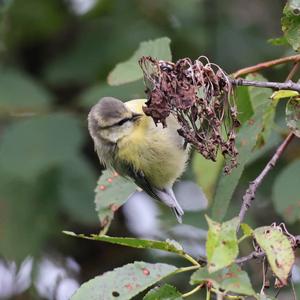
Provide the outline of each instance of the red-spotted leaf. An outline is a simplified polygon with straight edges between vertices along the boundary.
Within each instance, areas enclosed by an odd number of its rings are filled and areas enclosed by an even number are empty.
[[[286,119],[287,125],[297,137],[300,137],[300,98],[291,98],[288,102],[286,106]]]
[[[248,276],[246,272],[242,270],[238,265],[233,264],[228,267],[213,273],[209,273],[207,268],[205,267],[199,269],[192,274],[190,282],[192,284],[201,284],[205,282],[212,284],[215,289],[220,290],[226,293],[231,292],[244,295],[250,295],[254,296],[255,294]]]
[[[128,300],[162,279],[171,274],[177,270],[176,266],[160,263],[155,263],[155,264],[143,262],[137,262],[129,264],[105,273],[102,275],[98,276],[83,284],[75,293],[71,298],[71,300],[98,300],[102,299],[108,300],[112,300],[116,299],[121,300]]]
[[[286,235],[283,234],[279,229],[269,226],[264,226],[254,230],[254,237],[256,241],[260,247],[265,253],[272,270],[281,282],[282,284],[286,285],[289,274],[294,263],[295,258],[293,250],[291,244]]]
[[[131,194],[135,191],[136,187],[134,183],[121,177],[116,173],[114,173],[108,170],[105,170],[98,180],[96,189],[95,190],[96,195],[95,198],[96,210],[98,214],[102,227],[107,227],[110,223],[113,218],[114,214],[118,209],[119,207],[123,205]]]
[[[299,51],[300,49],[300,4],[298,0],[289,0],[285,6],[283,12],[283,16],[281,20],[282,28],[284,35],[288,42],[293,48],[294,50]]]
[[[238,254],[238,242],[236,234],[237,229],[239,222],[239,218],[237,217],[229,221],[222,223],[217,223],[210,219],[206,216],[207,221],[209,226],[208,235],[206,245],[206,249],[208,265],[208,272],[214,272],[223,268],[233,263]]]

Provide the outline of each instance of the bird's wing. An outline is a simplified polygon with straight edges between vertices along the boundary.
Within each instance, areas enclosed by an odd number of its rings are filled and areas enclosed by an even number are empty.
[[[136,185],[143,189],[148,195],[154,199],[164,203],[166,205],[172,209],[179,223],[182,223],[182,217],[184,212],[178,202],[171,188],[166,188],[162,190],[156,188],[151,185],[141,170],[136,170],[129,162],[119,160],[118,162],[114,164],[114,167],[117,172],[124,177],[132,179]]]
[[[155,199],[159,201],[162,201],[153,188],[141,170],[137,170],[129,163],[125,161],[118,160],[113,166],[118,173],[124,177],[130,178],[130,179],[134,181],[134,183],[142,189],[150,196]]]

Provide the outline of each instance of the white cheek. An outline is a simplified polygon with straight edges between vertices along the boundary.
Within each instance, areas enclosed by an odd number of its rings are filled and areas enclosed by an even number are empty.
[[[105,139],[115,143],[120,139],[124,137],[130,135],[133,130],[133,125],[131,122],[127,122],[122,125],[122,126],[109,129],[110,130],[104,130],[101,132],[101,136]]]

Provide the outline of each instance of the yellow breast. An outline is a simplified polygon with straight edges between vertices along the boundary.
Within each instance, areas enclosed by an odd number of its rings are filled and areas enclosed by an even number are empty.
[[[188,153],[183,148],[183,139],[178,135],[177,130],[178,125],[176,121],[172,116],[167,119],[167,128],[162,128],[161,123],[156,127],[151,117],[143,116],[136,125],[132,133],[118,142],[118,150],[117,154],[118,159],[124,160],[133,165],[136,170],[141,170],[151,185],[157,188],[161,188],[172,185],[177,178],[181,175],[185,168],[185,165],[188,158]],[[133,100],[125,103],[127,107],[136,112],[143,113],[142,107],[146,100]]]

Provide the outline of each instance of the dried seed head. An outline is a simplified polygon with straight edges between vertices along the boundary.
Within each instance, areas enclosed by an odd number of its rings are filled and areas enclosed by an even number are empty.
[[[147,88],[146,91],[148,98],[146,105],[143,109],[146,115],[151,116],[156,124],[161,123],[166,126],[166,119],[171,113],[175,116],[181,128],[177,132],[184,138],[186,142],[192,145],[206,158],[215,161],[219,150],[226,159],[227,164],[224,169],[225,173],[230,173],[231,169],[237,166],[237,159],[238,152],[235,146],[236,135],[235,130],[239,125],[237,109],[234,102],[232,87],[228,78],[224,71],[218,66],[212,63],[205,57],[201,57],[193,62],[188,58],[181,59],[174,63],[160,60],[158,61],[151,57],[142,57],[139,62],[144,74],[144,80]]]

